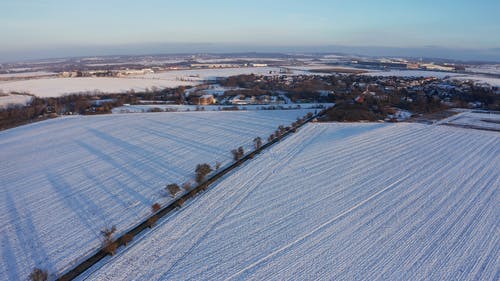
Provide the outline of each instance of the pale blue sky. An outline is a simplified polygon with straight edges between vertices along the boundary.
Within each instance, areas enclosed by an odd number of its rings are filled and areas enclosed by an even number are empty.
[[[110,46],[124,46],[132,44],[171,43],[196,43],[235,44],[251,46],[319,46],[335,45],[348,46],[373,46],[415,48],[434,46],[457,49],[483,49],[500,48],[500,1],[496,0],[347,0],[254,0],[250,1],[232,0],[144,0],[140,1],[112,0],[87,0],[83,1],[57,0],[0,0],[0,54],[29,54],[41,49],[45,50],[67,48]]]

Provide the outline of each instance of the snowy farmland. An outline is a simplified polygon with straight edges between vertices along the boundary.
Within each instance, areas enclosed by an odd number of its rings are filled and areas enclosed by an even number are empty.
[[[182,183],[193,180],[195,165],[206,162],[214,166],[218,161],[224,166],[232,161],[230,150],[242,145],[249,150],[255,137],[260,136],[264,139],[280,125],[290,124],[298,117],[306,114],[309,110],[283,110],[279,111],[256,111],[126,114],[84,117],[80,116],[53,119],[0,132],[0,199],[0,280],[25,280],[34,266],[44,267],[53,274],[61,273],[101,246],[101,230],[116,224],[118,235],[149,215],[153,203],[167,204],[171,199],[164,194],[163,188],[170,183]]]
[[[416,70],[390,70],[386,71],[376,71],[372,72],[364,73],[361,75],[372,76],[376,76],[389,77],[393,76],[402,77],[434,77],[438,78],[453,77],[458,75],[457,73],[449,72],[434,71]]]
[[[434,125],[400,123],[396,124],[310,124],[241,168],[162,222],[149,234],[135,241],[133,245],[86,273],[86,280],[498,280],[500,264],[500,235],[498,231],[500,168],[500,134],[493,132]]]
[[[9,94],[0,94],[0,109],[6,108],[10,106],[23,105],[25,105],[32,100],[32,96],[27,95]]]
[[[241,68],[207,69],[191,70],[177,70],[158,73],[117,78],[49,78],[14,81],[9,81],[0,83],[0,90],[7,92],[26,92],[41,97],[55,97],[69,94],[87,92],[118,93],[123,93],[132,90],[139,91],[143,91],[147,88],[155,87],[159,89],[181,86],[190,86],[199,84],[206,80],[214,79],[217,77],[226,77],[243,74],[276,75],[280,73],[280,68],[276,67],[243,67]],[[303,74],[303,71],[295,71],[294,74]]]
[[[500,113],[486,113],[466,111],[456,115],[439,122],[448,125],[452,125],[479,129],[496,131],[500,132]]]

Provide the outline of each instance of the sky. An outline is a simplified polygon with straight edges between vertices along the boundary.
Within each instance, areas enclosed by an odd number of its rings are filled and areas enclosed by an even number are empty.
[[[392,52],[400,51],[422,56],[431,50],[458,55],[468,53],[469,57],[500,59],[500,1],[496,0],[276,0],[254,0],[250,1],[234,0],[144,0],[140,1],[108,0],[63,1],[59,0],[0,0],[0,59],[17,59],[47,56],[51,57],[89,55],[104,55],[112,53],[165,52],[270,51],[310,50],[315,51],[354,47],[353,50]]]

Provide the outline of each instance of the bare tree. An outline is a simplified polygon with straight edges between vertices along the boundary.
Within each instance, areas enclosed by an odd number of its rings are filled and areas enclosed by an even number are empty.
[[[254,143],[255,149],[260,149],[262,146],[262,139],[260,137],[256,137],[253,141]]]
[[[151,209],[153,213],[155,213],[161,209],[161,205],[159,203],[155,203],[153,204]]]
[[[29,278],[32,281],[44,281],[48,280],[48,272],[47,270],[43,270],[39,268],[34,268],[32,272],[30,273]]]
[[[205,164],[198,164],[195,171],[196,173],[196,182],[201,183],[205,179],[206,175],[207,175],[212,172],[212,169],[209,164],[203,163]]]
[[[166,189],[170,194],[173,198],[174,197],[181,191],[179,186],[176,184],[169,184],[166,187]]]
[[[112,240],[112,236],[116,231],[116,227],[114,226],[110,228],[106,228],[100,232],[104,235],[103,247],[102,248],[104,252],[108,253],[106,254],[114,255],[118,246],[117,243]]]

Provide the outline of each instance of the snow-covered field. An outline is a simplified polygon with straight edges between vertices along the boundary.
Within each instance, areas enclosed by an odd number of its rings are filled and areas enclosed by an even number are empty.
[[[152,79],[173,80],[177,80],[179,79],[195,81],[206,80],[212,80],[218,77],[227,77],[244,74],[252,74],[268,76],[271,75],[279,75],[281,68],[279,67],[243,67],[239,68],[222,68],[185,70],[180,70],[156,73],[147,74],[138,76],[139,77]],[[308,72],[300,70],[296,70],[291,73],[292,75],[305,74],[311,74]]]
[[[39,97],[55,97],[73,93],[93,92],[95,91],[105,93],[123,93],[131,90],[142,91],[148,88],[155,87],[160,88],[194,85],[195,83],[187,81],[158,80],[150,79],[127,77],[129,78],[51,78],[24,80],[2,83],[0,87],[4,92],[14,91],[31,93]]]
[[[472,80],[476,82],[485,83],[487,83],[492,86],[500,87],[500,78],[486,77],[482,76],[478,74],[479,75],[464,75],[451,77],[454,79],[463,80]]]
[[[485,65],[470,67],[466,68],[466,71],[474,72],[475,73],[481,73],[496,74],[500,74],[500,64],[491,64],[489,65]]]
[[[373,76],[377,76],[388,77],[392,76],[409,77],[432,77],[441,78],[457,76],[458,75],[457,73],[447,72],[432,71],[418,70],[390,70],[388,71],[380,71],[364,73],[361,75]]]
[[[45,76],[56,75],[58,74],[53,72],[39,71],[34,71],[32,72],[26,72],[16,73],[0,74],[0,79],[3,78],[17,78],[30,77]]]
[[[0,132],[0,280],[26,280],[30,271],[36,266],[48,269],[52,273],[60,273],[100,247],[101,230],[116,224],[119,234],[151,213],[151,205],[156,202],[165,204],[171,201],[170,197],[165,197],[163,189],[168,183],[182,183],[193,180],[196,165],[205,162],[213,166],[219,161],[223,166],[232,162],[231,149],[243,145],[248,152],[255,137],[260,136],[264,139],[280,125],[287,125],[306,114],[309,110],[284,110],[278,111],[203,112],[177,113],[127,114],[84,117],[80,116],[53,119]]]
[[[156,87],[160,89],[181,86],[196,85],[205,80],[215,79],[217,77],[226,77],[243,74],[276,75],[280,74],[280,68],[276,67],[245,67],[243,68],[203,69],[195,70],[179,70],[118,78],[53,78],[37,79],[17,81],[8,81],[0,84],[0,90],[7,92],[15,91],[20,92],[27,92],[40,97],[54,97],[67,94],[98,91],[104,93],[122,93],[130,90],[143,91],[148,88]],[[297,70],[291,74],[305,74],[306,72]]]
[[[86,273],[87,280],[498,280],[500,264],[500,234],[498,230],[500,174],[500,137],[499,133],[443,126],[399,123],[395,124],[311,124],[259,156],[163,221],[149,234],[135,241],[133,245]]]
[[[496,130],[500,132],[500,113],[486,113],[472,112],[468,111],[466,112],[460,113],[447,119],[440,122],[440,123],[447,124],[464,126],[482,129]]]
[[[31,102],[32,97],[28,95],[4,94],[6,95],[0,95],[0,109],[7,107],[11,105],[26,105],[30,100]]]

